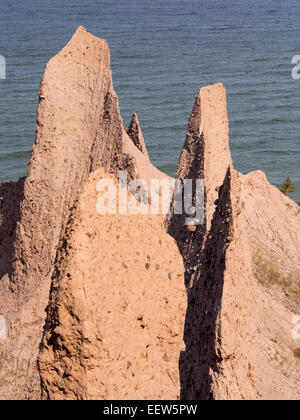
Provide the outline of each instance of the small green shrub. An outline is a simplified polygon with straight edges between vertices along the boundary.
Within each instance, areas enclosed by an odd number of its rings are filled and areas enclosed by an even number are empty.
[[[295,186],[292,182],[291,178],[289,176],[284,182],[280,188],[280,190],[283,194],[288,195],[286,194],[291,193],[295,192]]]

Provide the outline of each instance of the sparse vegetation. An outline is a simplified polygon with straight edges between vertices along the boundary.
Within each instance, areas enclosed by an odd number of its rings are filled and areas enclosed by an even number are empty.
[[[279,190],[285,195],[287,195],[296,191],[295,185],[293,183],[290,177],[288,177],[284,182],[280,188],[279,186]],[[300,208],[299,208],[295,215],[300,215]],[[291,205],[287,203],[286,206],[291,209],[292,209],[292,207]],[[299,207],[300,207],[300,203],[299,201],[298,203],[297,203]]]
[[[284,292],[286,296],[290,298],[299,305],[300,303],[300,272],[296,272],[288,274],[284,274],[277,264],[264,258],[258,251],[254,256],[255,270],[255,274],[257,278],[260,283],[267,287],[277,286],[281,288]]]
[[[292,181],[290,177],[288,177],[284,182],[280,188],[280,190],[283,194],[288,195],[286,194],[291,193],[295,192],[295,186]]]
[[[293,211],[294,209],[294,208],[291,204],[287,203],[286,202],[286,206],[289,210]],[[300,207],[297,209],[296,210],[294,214],[295,216],[299,216],[300,214]]]

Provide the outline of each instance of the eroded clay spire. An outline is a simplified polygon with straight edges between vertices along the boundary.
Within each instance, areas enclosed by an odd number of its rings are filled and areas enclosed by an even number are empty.
[[[143,136],[138,117],[136,113],[134,113],[129,127],[128,128],[127,132],[129,136],[132,140],[136,147],[148,158],[149,158],[149,156]]]

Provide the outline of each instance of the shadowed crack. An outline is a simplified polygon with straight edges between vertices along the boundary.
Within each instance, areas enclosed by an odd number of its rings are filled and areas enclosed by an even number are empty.
[[[214,399],[211,387],[211,370],[218,373],[221,360],[220,346],[221,342],[221,328],[218,322],[222,299],[224,280],[224,274],[226,266],[226,251],[230,242],[232,226],[232,210],[230,190],[231,186],[231,171],[229,167],[224,182],[219,191],[219,197],[216,210],[214,214],[210,231],[206,234],[206,222],[197,227],[196,233],[189,232],[179,216],[173,216],[170,221],[169,232],[177,242],[184,261],[185,269],[185,279],[187,288],[188,302],[185,324],[184,339],[186,346],[186,351],[181,353],[179,363],[181,387],[181,400],[209,400]]]
[[[232,225],[232,211],[230,191],[231,183],[231,172],[229,168],[224,183],[220,190],[218,205],[212,221],[212,226],[208,235],[202,254],[202,266],[199,266],[194,278],[194,283],[188,295],[188,307],[186,317],[184,337],[186,345],[186,351],[181,353],[180,362],[181,398],[185,400],[208,400],[214,398],[211,387],[211,370],[218,373],[221,360],[220,346],[221,342],[221,327],[218,321],[222,301],[224,281],[224,274],[226,267],[226,251],[230,242]]]

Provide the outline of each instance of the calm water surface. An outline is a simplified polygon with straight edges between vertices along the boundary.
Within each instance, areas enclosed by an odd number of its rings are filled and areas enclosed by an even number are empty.
[[[264,170],[272,183],[279,185],[289,174],[295,183],[298,190],[292,195],[295,200],[300,201],[300,81],[294,81],[291,76],[293,55],[300,55],[300,18],[299,1],[295,0],[225,0],[115,0],[99,1],[85,0],[53,1],[23,0],[1,0],[0,13],[0,55],[5,56],[7,63],[7,80],[0,80],[0,180],[16,179],[26,173],[26,168],[35,134],[35,119],[39,84],[46,62],[64,46],[80,24],[96,35],[107,40],[111,50],[114,85],[119,98],[125,126],[129,123],[132,112],[137,110],[153,164],[170,174],[174,173],[185,137],[186,125],[198,88],[209,83],[223,82],[227,89],[231,146],[235,167],[244,173],[257,169]]]

